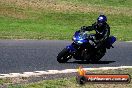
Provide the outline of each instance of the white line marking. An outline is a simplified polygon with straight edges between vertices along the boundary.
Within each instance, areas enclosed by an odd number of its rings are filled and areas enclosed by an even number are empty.
[[[38,76],[47,74],[51,75],[49,74],[53,74],[66,73],[70,73],[77,72],[77,69],[66,69],[64,70],[53,70],[41,71],[27,72],[23,72],[23,74],[19,73],[14,73],[4,74],[0,74],[0,78],[7,78],[20,77],[25,77]],[[92,68],[83,68],[86,70],[104,70],[115,69],[128,68],[132,68],[132,66],[121,66],[117,67],[106,67]]]
[[[132,41],[125,41],[128,42],[132,42]]]

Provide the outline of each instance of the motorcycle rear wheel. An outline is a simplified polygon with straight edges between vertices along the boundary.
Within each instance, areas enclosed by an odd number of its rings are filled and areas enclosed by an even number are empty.
[[[60,63],[65,63],[66,62],[70,59],[71,59],[72,56],[70,54],[68,49],[64,48],[58,55],[57,57],[57,61]]]

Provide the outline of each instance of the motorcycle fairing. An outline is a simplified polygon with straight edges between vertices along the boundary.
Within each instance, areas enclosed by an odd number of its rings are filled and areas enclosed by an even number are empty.
[[[87,43],[88,41],[88,39],[86,39],[87,35],[80,35],[80,33],[79,32],[75,32],[73,39],[74,41],[75,42],[79,44]]]

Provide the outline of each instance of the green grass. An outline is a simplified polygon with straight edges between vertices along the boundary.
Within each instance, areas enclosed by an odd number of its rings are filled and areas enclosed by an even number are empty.
[[[100,88],[98,87],[105,88],[109,88],[107,87],[112,88],[131,88],[132,86],[132,82],[131,82],[128,84],[120,84],[122,83],[118,84],[100,84],[94,83],[96,84],[88,83],[84,84],[86,85],[81,85],[77,84],[75,77],[71,77],[73,78],[63,78],[50,80],[46,80],[34,83],[24,84],[13,85],[13,84],[8,86],[8,88]],[[109,74],[130,74],[132,77],[132,69],[120,69],[116,70],[104,70],[96,71],[98,70],[92,71],[88,71],[89,73],[93,73],[100,74],[98,73]]]
[[[0,81],[0,85],[11,83],[11,80],[7,79],[2,79],[1,77]]]
[[[13,5],[8,3],[5,4],[1,4],[0,7],[1,7],[7,10],[0,9],[3,13],[4,14],[0,14],[0,39],[35,39],[58,40],[71,40],[72,36],[76,30],[78,30],[81,26],[85,25],[86,26],[90,25],[95,22],[99,14],[96,10],[99,7],[94,8],[95,10],[96,11],[86,12],[82,10],[74,9],[72,9],[75,8],[74,5],[70,5],[74,7],[71,9],[72,10],[68,9],[69,10],[65,9],[70,7],[63,8],[59,10],[56,9],[56,6],[55,8],[51,7],[43,7],[43,9],[39,9],[36,7],[31,7],[23,8],[14,4]],[[116,12],[118,13],[113,12],[113,13],[106,12],[106,14],[108,17],[108,23],[110,24],[111,30],[111,35],[112,35],[116,36],[118,40],[123,41],[132,40],[132,29],[131,31],[132,25],[132,15],[127,12],[120,12],[123,10],[119,8],[120,13]],[[110,2],[108,2],[104,0],[95,0],[91,2],[90,0],[73,0],[73,1],[69,0],[53,0],[57,2],[57,5],[65,5],[63,1],[67,2],[65,3],[69,3],[69,1],[73,2],[72,3],[81,3],[81,6],[83,6],[87,3],[89,3],[92,7],[92,4],[97,4],[102,5],[105,9],[106,5],[108,8],[109,6],[114,5],[114,9],[116,6],[121,7],[123,6],[126,7],[124,11],[131,8],[132,5],[129,5],[131,1],[127,0],[121,0],[121,3],[119,0],[110,0]],[[6,14],[5,15],[6,11],[11,14]],[[98,3],[102,1],[105,1],[102,3]],[[123,1],[125,3],[127,4],[122,4]],[[120,3],[115,3],[115,2],[119,2]],[[107,7],[106,11],[107,9],[109,10]],[[80,8],[82,7],[77,7]],[[25,1],[27,0],[23,0]]]

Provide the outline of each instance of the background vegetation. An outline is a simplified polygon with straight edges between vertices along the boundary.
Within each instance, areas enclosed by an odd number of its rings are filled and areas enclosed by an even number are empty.
[[[132,0],[92,0],[94,1],[88,0],[0,0],[0,39],[45,39],[50,40],[48,39],[63,40],[70,40],[75,31],[79,29],[80,27],[85,25],[86,26],[90,25],[96,21],[96,19],[100,13],[104,13],[108,18],[108,23],[110,24],[111,30],[111,35],[113,35],[117,37],[117,39],[121,41],[132,40],[132,29],[131,31],[132,25]]]

